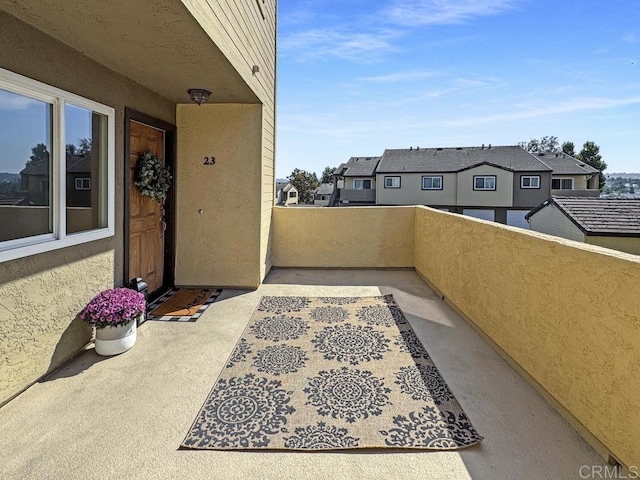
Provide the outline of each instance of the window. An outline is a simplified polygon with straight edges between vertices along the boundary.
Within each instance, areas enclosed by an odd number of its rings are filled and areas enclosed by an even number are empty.
[[[90,180],[92,179],[85,177],[81,178],[76,178],[75,181],[75,190],[90,190]]]
[[[354,189],[357,190],[368,190],[372,188],[372,181],[369,179],[354,179]]]
[[[290,191],[289,194],[289,198],[296,198],[297,196],[297,192],[295,191]]]
[[[473,179],[474,185],[474,190],[487,191],[492,191],[496,190],[496,176],[474,176]]]
[[[521,179],[521,188],[526,189],[539,189],[540,187],[540,176],[522,176]]]
[[[385,176],[384,179],[384,188],[400,188],[400,177],[398,176]]]
[[[552,181],[552,187],[551,185],[552,190],[573,190],[573,178],[553,178]]]
[[[10,260],[111,236],[114,234],[114,109],[8,71],[0,69],[0,144],[0,170],[3,174],[3,180],[0,184],[0,261]]]
[[[443,181],[442,183],[443,177],[441,176],[422,176],[422,190],[443,190]]]

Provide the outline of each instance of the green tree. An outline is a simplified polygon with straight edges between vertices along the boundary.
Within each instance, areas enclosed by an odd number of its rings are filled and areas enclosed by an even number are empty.
[[[539,139],[532,138],[527,142],[525,141],[517,143],[520,147],[534,154],[543,153],[559,153],[560,149],[558,139],[558,137],[554,136],[544,136]]]
[[[575,157],[587,164],[599,170],[600,174],[599,179],[599,186],[600,190],[603,190],[605,183],[605,177],[603,172],[607,169],[607,163],[603,161],[601,155],[599,154],[600,148],[594,141],[588,141],[584,143],[582,150]]]
[[[570,156],[574,157],[576,156],[574,143],[570,141],[567,141],[562,144],[562,152]]]
[[[48,162],[49,158],[49,154],[46,144],[40,143],[35,146],[31,148],[32,154],[29,158],[31,159],[26,162],[26,166],[34,166],[42,163],[43,162]]]
[[[326,166],[321,176],[320,183],[332,183],[333,179],[332,175],[335,168],[330,168],[332,167]]]
[[[315,173],[309,172],[295,168],[288,179],[293,186],[295,186],[298,191],[298,198],[300,203],[307,203],[305,204],[313,203],[313,193],[319,184],[318,179]]]

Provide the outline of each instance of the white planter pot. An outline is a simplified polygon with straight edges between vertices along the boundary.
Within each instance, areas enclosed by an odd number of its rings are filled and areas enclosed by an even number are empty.
[[[117,355],[126,351],[133,347],[136,342],[137,336],[137,318],[127,324],[114,327],[108,327],[101,329],[96,329],[95,348],[96,353],[100,355],[107,356]]]

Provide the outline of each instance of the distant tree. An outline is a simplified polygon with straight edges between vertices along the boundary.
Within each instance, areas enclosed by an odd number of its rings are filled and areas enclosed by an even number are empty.
[[[558,139],[558,137],[554,136],[544,136],[539,139],[532,138],[527,142],[519,142],[519,146],[533,154],[544,153],[558,153],[560,150]]]
[[[319,184],[317,177],[315,173],[309,172],[295,168],[288,179],[293,186],[295,186],[298,191],[298,198],[300,203],[307,203],[305,204],[313,203],[313,193]]]
[[[601,155],[599,154],[600,148],[595,142],[591,141],[585,142],[581,151],[577,154],[576,158],[593,167],[599,170],[600,174],[599,179],[599,186],[600,190],[603,190],[606,181],[604,173],[608,165],[603,161]]]
[[[79,140],[77,151],[77,155],[86,156],[91,153],[92,147],[92,143],[91,139],[84,138]]]
[[[326,166],[321,176],[320,183],[332,183],[332,175],[335,168],[330,168],[332,167]]]
[[[37,145],[31,148],[32,154],[29,159],[26,163],[26,166],[34,166],[42,163],[43,162],[48,162],[49,158],[49,153],[46,145],[42,143],[38,143]]]
[[[570,141],[567,141],[562,144],[562,152],[573,157],[575,157],[576,156],[574,143]]]

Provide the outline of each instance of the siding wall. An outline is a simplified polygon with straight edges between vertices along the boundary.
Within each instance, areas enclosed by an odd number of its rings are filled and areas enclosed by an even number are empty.
[[[457,205],[464,206],[475,206],[479,207],[483,206],[494,207],[509,207],[513,205],[513,173],[508,171],[487,165],[483,165],[478,167],[462,171],[458,173],[458,192]],[[473,191],[474,183],[473,176],[481,176],[496,175],[496,191]]]
[[[532,215],[529,219],[531,230],[581,242],[585,242],[585,236],[581,230],[570,220],[554,205],[550,204]]]
[[[261,193],[261,206],[259,246],[260,254],[260,278],[264,277],[272,265],[270,241],[271,213],[274,204],[275,172],[275,92],[276,70],[276,0],[189,0],[182,0],[183,3],[234,66],[248,85],[253,89],[263,105],[262,119],[261,174],[258,184],[243,186],[247,189],[258,189]],[[254,74],[252,69],[255,64],[260,71]]]
[[[383,205],[420,205],[451,206],[456,205],[457,197],[457,173],[452,173],[434,174],[429,176],[443,176],[443,190],[422,190],[422,177],[428,174],[418,173],[406,173],[404,174],[381,174],[377,175],[377,182],[380,187],[376,191],[377,199],[377,203]],[[401,179],[400,189],[388,188],[384,188],[384,176],[399,176]]]

